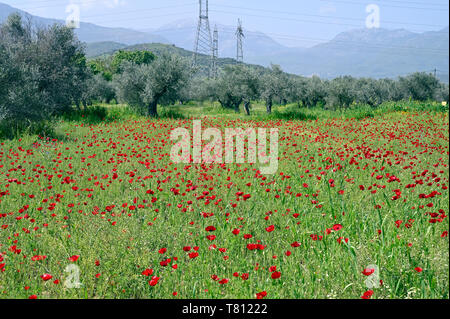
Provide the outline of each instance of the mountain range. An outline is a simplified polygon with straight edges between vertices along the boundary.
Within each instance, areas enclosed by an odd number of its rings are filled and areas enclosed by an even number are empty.
[[[437,77],[444,82],[449,83],[449,27],[441,30],[421,33],[417,33],[402,29],[358,29],[340,33],[331,40],[308,48],[291,48],[282,45],[269,36],[261,32],[244,30],[244,62],[268,66],[272,63],[278,64],[287,72],[307,76],[316,75],[326,78],[332,78],[342,75],[351,75],[357,77],[392,78],[418,71],[436,72]],[[92,57],[146,43],[170,44],[186,50],[192,50],[194,46],[196,26],[195,20],[180,20],[157,29],[145,30],[136,30],[124,28],[110,28],[82,22],[75,32],[80,40],[86,43],[87,56]],[[234,58],[236,54],[235,26],[217,25],[219,33],[219,57]],[[6,20],[7,16],[14,12],[30,17],[34,23],[46,26],[55,23],[64,23],[64,21],[34,16],[5,4],[0,3],[0,23]],[[184,54],[191,55],[192,51]],[[215,28],[212,24],[211,31]]]
[[[110,28],[88,23],[80,22],[80,28],[74,30],[81,42],[92,43],[90,42],[108,41],[121,43],[129,45],[152,42],[163,43],[169,44],[169,40],[157,35],[125,28]],[[10,14],[16,12],[27,18],[30,18],[33,23],[42,26],[48,26],[57,23],[61,23],[65,24],[64,20],[44,18],[32,15],[26,12],[3,3],[0,3],[0,23],[4,22]]]

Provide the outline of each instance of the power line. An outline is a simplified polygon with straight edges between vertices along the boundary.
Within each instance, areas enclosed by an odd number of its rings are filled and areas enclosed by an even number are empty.
[[[440,3],[431,3],[429,2],[425,3],[421,2],[407,1],[389,0],[388,1],[382,0],[376,0],[374,1],[381,2],[397,3],[402,4],[416,4],[430,6],[443,6],[447,7],[447,5]],[[324,0],[320,0],[322,1]]]
[[[344,44],[350,45],[354,44],[368,48],[377,48],[399,50],[414,50],[431,51],[436,54],[448,55],[448,51],[444,50],[427,48],[421,48],[406,46],[395,46],[377,45],[348,40],[332,40],[332,41]],[[304,37],[275,33],[264,33],[258,32],[246,31],[247,35],[260,38],[265,38],[269,36],[274,39],[299,40],[313,42],[321,42],[320,44],[328,43],[331,39],[308,37]],[[166,32],[178,32],[181,30],[194,30],[194,27],[186,27],[182,28],[177,28],[160,30]],[[230,29],[222,28],[219,31],[222,33],[234,34],[235,32]]]
[[[96,21],[95,24],[99,25],[99,27],[101,23],[116,22],[129,21],[148,20],[149,18],[153,18],[170,16],[174,16],[182,14],[190,13],[195,14],[194,12],[190,12],[182,11],[184,12],[180,12],[165,14],[148,16],[140,17],[128,18],[122,19],[104,20]],[[123,28],[121,27],[107,27],[110,28]],[[94,22],[83,22],[83,21],[80,23],[92,23]],[[136,31],[132,29],[128,29],[134,31]]]
[[[217,26],[216,24],[214,29],[213,36],[213,78],[215,78],[216,79],[218,75],[218,68],[217,61],[219,57],[218,50],[218,31]]]
[[[192,65],[196,67],[198,55],[201,54],[210,55],[209,77],[213,76],[214,70],[213,71],[214,57],[214,51],[210,28],[209,19],[209,13],[208,0],[199,0],[199,17],[194,48],[193,59]]]
[[[391,5],[382,3],[383,6],[388,7],[396,8],[411,9],[415,9],[425,11],[429,10],[430,11],[441,11],[444,9],[440,8],[427,8],[419,7],[401,6]],[[340,0],[333,0],[333,2],[344,3],[361,5],[365,6],[368,4],[366,3],[361,3],[352,1]],[[324,0],[319,0],[321,1],[325,1],[329,2],[330,1]]]
[[[311,20],[297,19],[285,17],[279,17],[262,15],[250,14],[246,14],[246,16],[275,19],[280,20],[286,20],[300,22],[318,24],[324,24],[335,25],[348,26],[356,28],[361,28],[363,25],[344,23],[335,22]],[[211,10],[209,11],[216,12],[226,14],[235,15],[239,14],[237,13],[228,11],[216,10]]]
[[[38,3],[44,3],[54,1],[59,1],[60,3],[58,4],[42,6],[27,7],[26,5],[24,9],[21,10],[41,9],[42,8],[54,8],[65,7],[71,4],[79,5],[81,7],[86,4],[93,4],[98,3],[98,0],[86,0],[82,2],[75,2],[71,3],[69,2],[61,3],[61,0],[47,0],[43,1],[33,1],[33,4]],[[162,8],[179,7],[186,6],[190,4],[183,4],[181,5],[175,5],[166,7],[162,7]],[[158,9],[159,8],[155,8],[151,9],[133,10],[134,11],[139,12]],[[171,0],[165,0],[165,3],[169,2],[175,2],[177,1]],[[14,4],[15,6],[20,5],[20,3],[18,4]]]
[[[237,54],[236,59],[237,63],[243,63],[243,49],[242,40],[244,37],[244,35],[241,21],[242,20],[238,19],[238,25],[235,35],[236,33],[237,43]]]
[[[195,4],[197,2],[189,2],[191,3],[180,5],[175,5],[163,7],[154,8],[150,8],[141,10],[121,11],[120,14],[120,15],[124,14],[133,13],[139,12],[138,13],[142,12],[160,10],[174,8],[178,8],[182,7],[191,6]],[[90,15],[84,16],[83,14],[83,18],[101,17],[106,16],[117,15],[117,13],[110,13],[108,14],[104,14]]]
[[[212,5],[215,7],[220,7],[233,8],[241,10],[246,10],[263,12],[284,14],[302,16],[315,17],[329,19],[335,19],[355,21],[364,21],[365,23],[365,19],[342,17],[328,16],[322,15],[310,14],[282,11],[268,10],[253,8],[243,7],[224,5]],[[383,23],[393,24],[410,25],[426,26],[435,27],[442,27],[439,25],[426,24],[416,23],[412,23],[396,21],[387,21],[383,20]]]

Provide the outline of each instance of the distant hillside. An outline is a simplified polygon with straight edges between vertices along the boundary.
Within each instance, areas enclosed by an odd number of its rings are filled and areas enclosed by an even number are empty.
[[[85,51],[88,58],[102,55],[117,51],[126,47],[128,46],[126,44],[109,41],[104,41],[106,42],[97,42],[87,43],[86,45],[86,49]]]
[[[320,44],[310,48],[291,48],[285,47],[263,33],[246,31],[244,25],[244,62],[268,66],[272,63],[281,65],[283,69],[290,73],[308,76],[315,74],[325,78],[332,78],[342,75],[351,75],[357,77],[393,78],[418,71],[430,71],[436,69],[438,78],[445,82],[449,81],[448,69],[449,65],[449,33],[448,28],[434,32],[416,33],[401,29],[397,30],[377,29],[359,29],[341,33],[328,42]],[[152,32],[164,37],[174,44],[185,49],[192,50],[195,37],[196,25],[190,20],[183,20],[174,22]],[[226,57],[235,57],[236,53],[235,27],[230,26],[218,25],[219,35],[219,56]],[[212,23],[211,30],[215,27]]]
[[[138,50],[147,50],[153,52],[157,56],[163,53],[167,53],[177,55],[185,58],[191,61],[193,56],[193,52],[171,45],[156,43],[148,43],[144,44],[140,44],[128,46],[107,52],[103,53],[98,56],[106,57],[115,53],[116,51],[121,50],[131,51]],[[200,70],[199,74],[206,75],[210,64],[210,57],[205,55],[198,55],[198,66]],[[236,60],[229,58],[219,58],[217,62],[219,68],[223,68],[226,65],[231,65],[236,64]],[[259,65],[255,65],[247,64],[251,67],[260,72],[264,72],[265,68]],[[96,43],[91,43],[91,50],[95,50]],[[100,48],[104,43],[99,43]]]
[[[197,23],[191,19],[173,22],[151,32],[170,40],[170,43],[182,48],[189,50],[193,50],[197,27]],[[262,55],[270,54],[288,49],[268,36],[261,32],[248,32],[244,27],[245,38],[243,42],[243,47],[245,58]],[[219,56],[223,57],[234,58],[236,57],[236,38],[235,34],[236,30],[236,26],[231,26],[219,24],[217,26],[219,34]],[[215,24],[212,22],[210,27],[212,33],[214,30]]]
[[[139,43],[157,42],[160,43],[169,43],[168,40],[158,35],[124,28],[111,28],[99,26],[94,24],[81,22],[80,24],[80,28],[74,30],[80,40],[87,43],[94,42],[102,42],[109,41],[127,44],[128,45]],[[17,12],[25,17],[30,17],[33,23],[44,26],[52,25],[56,23],[65,24],[65,21],[61,20],[51,19],[34,16],[29,14],[24,11],[17,9],[5,4],[0,3],[0,23],[3,23],[11,13]]]
[[[449,27],[439,31],[420,33],[415,33],[405,30],[367,29],[355,30],[339,34],[332,40],[326,43],[320,44],[308,49],[294,49],[289,52],[274,53],[270,55],[248,58],[249,62],[267,65],[271,62],[279,64],[288,72],[308,76],[315,74],[325,78],[332,78],[342,75],[351,75],[356,77],[393,78],[419,71],[425,71],[430,72],[437,68],[437,77],[444,82],[449,83]]]

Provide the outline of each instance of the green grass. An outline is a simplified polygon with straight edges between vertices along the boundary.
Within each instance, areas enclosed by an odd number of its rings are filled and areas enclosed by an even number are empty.
[[[263,103],[253,103],[251,117],[216,105],[192,104],[160,108],[160,119],[150,119],[136,115],[124,105],[102,105],[64,117],[54,124],[54,132],[43,139],[30,134],[0,142],[0,244],[0,297],[5,298],[27,298],[32,295],[42,298],[255,298],[258,292],[267,291],[267,298],[360,298],[368,288],[362,271],[370,265],[377,265],[383,285],[374,289],[373,299],[404,298],[449,298],[449,238],[440,236],[449,229],[448,160],[448,112],[434,105],[430,111],[424,111],[427,105],[406,104],[402,106],[386,105],[379,109],[353,109],[340,111],[299,108],[295,105],[275,106],[272,115],[267,117]],[[276,175],[261,176],[257,172],[259,165],[243,164],[209,165],[173,164],[170,159],[170,130],[181,126],[191,128],[193,118],[202,118],[202,127],[277,127],[279,131],[279,169]],[[65,270],[70,263],[79,267],[80,288],[66,288],[64,283],[70,275]],[[149,285],[150,278],[140,273],[150,267],[161,280],[154,286]],[[199,256],[193,259],[182,249],[186,246],[198,246]],[[247,244],[258,242],[266,246],[264,250],[247,250]],[[281,275],[279,279],[271,279],[270,266],[276,266]],[[250,274],[248,280],[232,276],[234,272]],[[225,285],[213,280],[212,275],[230,280]],[[240,191],[252,196],[246,200],[235,194]],[[40,276],[47,272],[54,277],[46,282]],[[324,233],[337,224],[343,225],[342,229]],[[428,194],[437,191],[434,197],[422,198],[418,194]],[[161,266],[160,261],[171,258],[168,267]],[[73,255],[81,256],[75,263],[67,259]],[[392,200],[397,189],[401,191],[400,199]],[[210,233],[204,229],[211,224],[217,229]],[[397,176],[398,180],[390,182],[386,174]],[[43,260],[31,260],[36,255],[48,256]],[[312,240],[311,235],[323,236],[322,240]],[[274,225],[274,232],[265,231],[269,225]],[[252,234],[252,238],[244,240],[243,234]],[[214,240],[207,240],[206,235],[216,235]],[[232,233],[233,229],[240,229],[238,236]],[[162,248],[168,249],[162,255],[158,251]]]

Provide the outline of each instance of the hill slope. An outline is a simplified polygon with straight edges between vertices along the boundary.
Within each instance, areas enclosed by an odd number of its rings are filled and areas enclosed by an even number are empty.
[[[342,75],[350,75],[358,77],[372,77],[377,78],[388,77],[392,78],[418,71],[425,71],[430,72],[437,68],[437,77],[444,82],[449,82],[448,70],[449,66],[449,30],[446,28],[442,30],[418,34],[404,30],[368,29],[356,30],[339,34],[329,42],[317,45],[308,49],[291,50],[291,52],[283,52],[270,55],[247,58],[250,62],[265,65],[271,62],[280,64],[287,72],[309,76],[315,74],[328,79]]]
[[[168,40],[158,35],[124,28],[111,28],[100,26],[94,24],[81,22],[80,24],[80,28],[74,30],[80,40],[88,43],[92,42],[109,41],[127,44],[128,45],[139,43],[157,42],[162,43],[169,43]],[[2,3],[0,3],[0,23],[3,23],[11,13],[17,12],[25,17],[29,17],[34,24],[45,26],[52,25],[56,23],[65,24],[65,21],[61,20],[44,18],[31,15],[23,11]]]
[[[143,44],[138,44],[124,47],[101,54],[101,56],[106,57],[115,53],[116,51],[121,50],[131,51],[138,50],[147,50],[152,52],[157,56],[163,53],[167,53],[177,55],[186,58],[190,62],[193,56],[193,52],[182,48],[177,47],[174,45],[170,45],[158,43],[147,43]],[[199,55],[197,60],[197,64],[199,68],[199,74],[204,75],[208,75],[208,70],[210,63],[210,57],[205,55]],[[219,68],[223,68],[226,65],[231,65],[236,64],[236,60],[229,58],[219,58],[217,62]],[[247,64],[249,66],[260,72],[264,72],[265,68],[259,65],[255,65]]]

